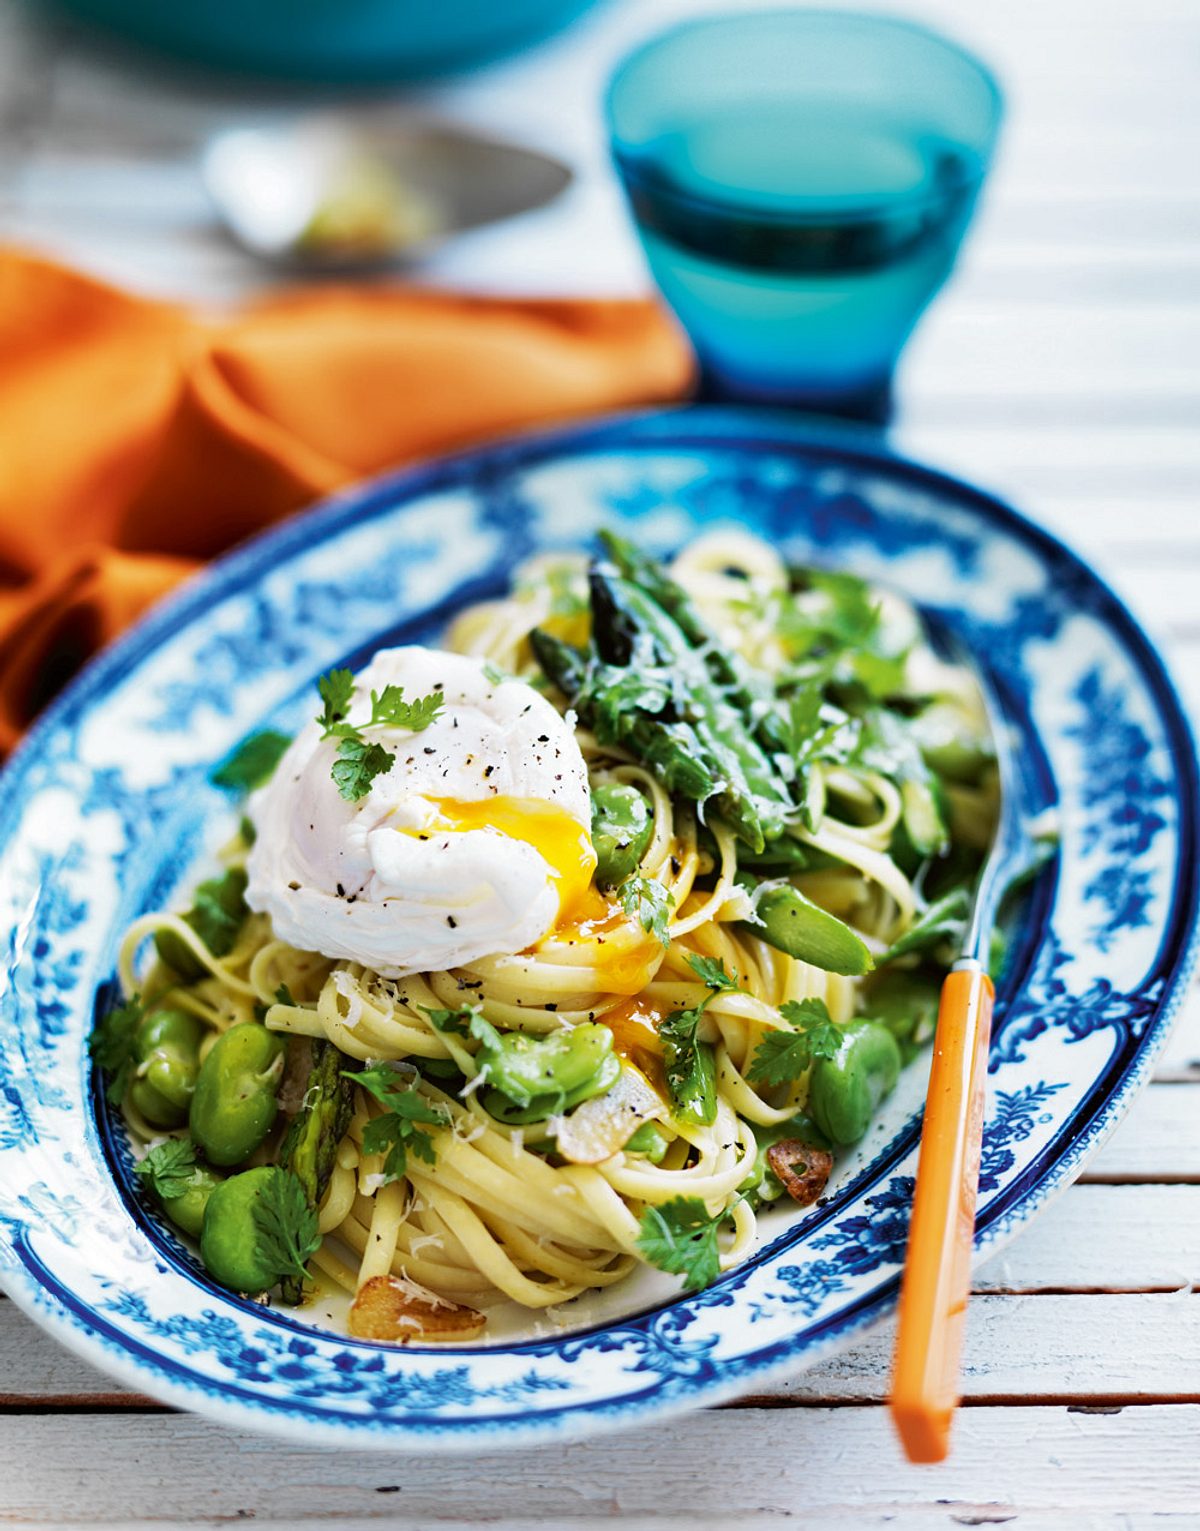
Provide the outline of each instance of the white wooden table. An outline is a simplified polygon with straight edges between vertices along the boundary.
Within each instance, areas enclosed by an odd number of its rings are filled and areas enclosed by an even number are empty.
[[[883,1412],[889,1337],[884,1331],[766,1396],[594,1444],[453,1462],[296,1450],[163,1410],[80,1365],[0,1299],[0,1521],[22,1525],[311,1521],[577,1526],[624,1517],[632,1525],[976,1526],[1003,1523],[1023,1528],[1200,1526],[1200,1004],[1194,992],[1154,1083],[1076,1185],[980,1274],[970,1316],[962,1409],[951,1462],[931,1470],[904,1465]],[[1073,542],[1106,571],[1165,642],[1193,711],[1200,707],[1200,114],[1200,0],[926,0],[921,12],[983,50],[1004,74],[1011,111],[1002,160],[958,279],[923,326],[903,366],[898,436],[905,449],[994,487]],[[205,131],[234,115],[287,103],[278,91],[189,82],[86,49],[72,31],[34,22],[14,0],[0,0],[0,235],[28,240],[129,285],[209,301],[236,298],[265,279],[213,231],[188,161]],[[696,5],[695,0],[610,0],[570,33],[519,60],[426,94],[420,104],[556,148],[580,168],[578,185],[556,208],[462,242],[423,276],[475,286],[548,291],[637,291],[645,280],[604,161],[594,100],[611,62],[634,38]]]

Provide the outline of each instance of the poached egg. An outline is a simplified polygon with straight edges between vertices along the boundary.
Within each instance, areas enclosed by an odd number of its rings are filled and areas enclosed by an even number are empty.
[[[389,978],[459,966],[483,957],[519,953],[585,912],[596,859],[590,836],[590,800],[586,767],[572,728],[538,692],[519,679],[490,679],[480,658],[411,646],[380,651],[357,677],[347,721],[362,728],[370,719],[370,691],[400,685],[409,700],[437,691],[445,704],[435,721],[417,732],[390,726],[369,727],[364,736],[396,757],[358,802],[342,799],[330,773],[339,745],[313,720],[302,729],[249,807],[256,834],[247,862],[249,907],[270,916],[276,937],[302,949],[360,963]]]

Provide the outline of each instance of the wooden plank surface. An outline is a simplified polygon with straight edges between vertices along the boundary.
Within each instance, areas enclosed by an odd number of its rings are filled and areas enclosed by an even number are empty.
[[[78,1416],[21,1416],[5,1419],[0,1434],[0,1475],[9,1519],[23,1524],[96,1525],[98,1508],[120,1505],[119,1524],[190,1519],[208,1524],[261,1517],[281,1525],[377,1518],[412,1526],[500,1521],[558,1527],[567,1516],[595,1524],[625,1517],[640,1525],[668,1524],[687,1508],[689,1525],[828,1524],[826,1517],[857,1510],[859,1526],[885,1525],[898,1510],[938,1517],[923,1524],[949,1527],[1002,1522],[1027,1513],[1112,1512],[1114,1494],[1129,1492],[1128,1463],[1136,1464],[1137,1512],[1196,1514],[1195,1440],[1200,1429],[1200,1405],[1182,1404],[1087,1412],[1060,1406],[985,1406],[960,1412],[953,1458],[933,1469],[903,1462],[882,1410],[872,1407],[708,1411],[585,1443],[473,1457],[468,1462],[423,1455],[390,1457],[343,1450],[322,1453],[233,1432],[187,1415],[98,1414],[81,1426]]]

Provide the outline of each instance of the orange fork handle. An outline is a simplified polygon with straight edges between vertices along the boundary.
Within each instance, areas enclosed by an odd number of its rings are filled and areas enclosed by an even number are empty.
[[[947,1456],[952,1418],[959,1399],[959,1370],[969,1286],[984,1109],[985,1080],[994,993],[992,981],[980,967],[953,969],[942,988],[920,1149],[909,1240],[900,1299],[891,1410],[907,1456],[912,1462],[937,1462]]]

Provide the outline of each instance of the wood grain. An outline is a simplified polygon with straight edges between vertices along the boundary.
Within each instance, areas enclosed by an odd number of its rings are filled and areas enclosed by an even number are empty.
[[[622,1516],[644,1525],[679,1519],[679,1508],[701,1503],[709,1524],[729,1527],[776,1520],[822,1527],[825,1515],[855,1510],[881,1517],[899,1511],[936,1513],[946,1527],[1006,1519],[1028,1512],[1111,1512],[1114,1492],[1130,1490],[1124,1463],[1136,1462],[1137,1509],[1145,1513],[1195,1513],[1195,1443],[1200,1406],[1185,1404],[1088,1413],[1055,1406],[963,1409],[957,1422],[953,1458],[937,1468],[914,1468],[901,1459],[882,1410],[872,1408],[712,1411],[589,1442],[456,1461],[419,1455],[391,1457],[341,1450],[325,1454],[227,1430],[189,1415],[96,1415],[85,1426],[72,1416],[6,1418],[0,1436],[0,1475],[9,1519],[26,1525],[214,1521],[261,1517],[283,1525],[376,1518],[423,1527],[463,1518],[468,1495],[478,1519],[558,1526],[568,1516],[610,1522]]]

